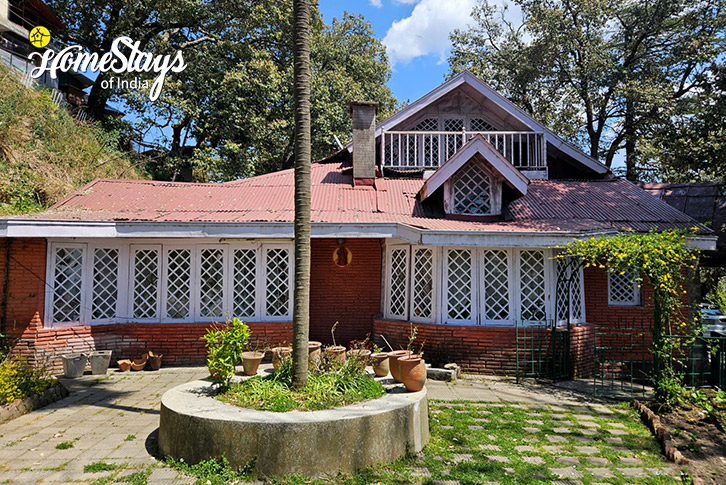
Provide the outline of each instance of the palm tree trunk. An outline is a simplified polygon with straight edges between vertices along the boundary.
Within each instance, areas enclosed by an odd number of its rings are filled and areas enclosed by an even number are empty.
[[[310,238],[311,184],[310,180],[311,162],[310,71],[310,0],[294,0],[293,6],[294,60],[294,95],[295,141],[294,151],[295,165],[295,268],[293,326],[293,387],[298,389],[306,385],[308,377],[308,356],[310,281],[310,265],[311,253]]]

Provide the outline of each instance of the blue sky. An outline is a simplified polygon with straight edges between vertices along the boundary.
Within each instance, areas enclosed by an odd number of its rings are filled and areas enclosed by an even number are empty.
[[[450,49],[449,32],[456,28],[465,28],[470,19],[470,13],[476,2],[472,0],[319,0],[319,8],[326,23],[330,23],[333,17],[341,17],[345,11],[363,15],[371,23],[376,34],[386,45],[393,71],[389,86],[399,101],[415,100],[443,82],[448,69],[446,57]]]

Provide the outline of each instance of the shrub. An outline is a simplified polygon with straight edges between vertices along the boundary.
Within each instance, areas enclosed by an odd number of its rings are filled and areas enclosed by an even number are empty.
[[[213,324],[202,338],[205,342],[208,350],[207,367],[214,384],[224,388],[228,387],[229,382],[235,371],[235,367],[240,361],[242,353],[248,343],[251,333],[248,326],[238,318],[234,318],[231,322],[224,324]]]
[[[0,405],[41,392],[52,386],[55,382],[55,378],[51,376],[46,367],[42,366],[33,366],[27,362],[26,358],[7,355],[2,360],[0,364]]]

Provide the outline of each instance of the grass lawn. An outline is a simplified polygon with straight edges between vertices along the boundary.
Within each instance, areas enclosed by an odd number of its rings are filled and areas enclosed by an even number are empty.
[[[370,469],[355,475],[341,475],[323,480],[308,480],[292,476],[281,478],[272,483],[337,483],[360,484],[368,483],[481,484],[593,484],[597,483],[620,484],[665,484],[680,483],[677,469],[662,460],[657,443],[631,410],[624,407],[587,406],[575,407],[552,407],[532,405],[499,405],[488,403],[456,402],[430,402],[430,421],[431,439],[422,454]],[[201,467],[196,471],[201,483],[224,483],[203,472]],[[185,467],[187,472],[194,472],[196,467]]]

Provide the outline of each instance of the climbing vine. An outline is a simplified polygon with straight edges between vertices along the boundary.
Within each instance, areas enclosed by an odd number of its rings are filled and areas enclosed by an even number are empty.
[[[669,339],[662,339],[662,335],[684,334],[689,332],[688,317],[683,311],[682,299],[686,291],[684,287],[686,270],[694,268],[698,258],[699,251],[688,247],[686,240],[696,232],[695,228],[687,231],[683,230],[653,231],[646,233],[622,233],[611,237],[593,238],[572,241],[559,253],[558,258],[573,257],[579,259],[585,267],[607,268],[610,272],[624,274],[631,272],[640,286],[646,280],[653,287],[653,339],[656,362],[655,383],[656,400],[669,405],[681,392],[679,373],[674,368],[674,352],[678,352]]]

